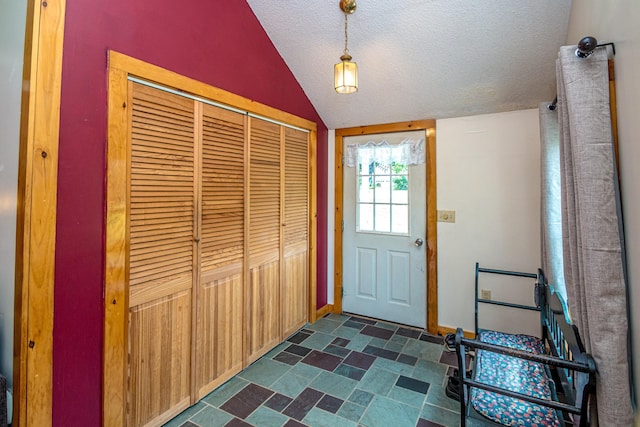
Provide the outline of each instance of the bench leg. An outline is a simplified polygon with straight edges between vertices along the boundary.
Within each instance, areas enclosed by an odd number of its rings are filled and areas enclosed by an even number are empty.
[[[465,347],[461,344],[461,340],[464,335],[461,328],[457,328],[456,335],[456,351],[458,363],[459,401],[460,399],[460,427],[466,427],[466,419],[467,407],[466,409],[468,391],[465,384],[466,368],[466,360]]]

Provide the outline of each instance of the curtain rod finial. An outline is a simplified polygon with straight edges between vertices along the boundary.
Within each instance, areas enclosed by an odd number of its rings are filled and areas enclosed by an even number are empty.
[[[578,58],[588,58],[593,52],[598,45],[596,38],[591,36],[586,36],[579,41],[577,48],[575,53]]]

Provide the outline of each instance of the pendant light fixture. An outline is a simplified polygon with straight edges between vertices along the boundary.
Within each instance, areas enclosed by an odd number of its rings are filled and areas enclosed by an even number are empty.
[[[355,93],[358,89],[357,63],[353,62],[348,50],[348,15],[354,13],[356,9],[356,0],[341,0],[339,4],[341,9],[344,13],[345,17],[345,43],[343,55],[340,58],[341,62],[334,65],[334,84],[336,92],[343,94]]]

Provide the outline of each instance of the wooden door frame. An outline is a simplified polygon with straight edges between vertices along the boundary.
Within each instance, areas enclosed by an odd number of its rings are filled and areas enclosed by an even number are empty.
[[[437,335],[438,329],[437,267],[437,242],[436,153],[436,124],[435,120],[414,121],[338,129],[335,132],[335,203],[334,276],[334,302],[333,309],[334,313],[342,313],[343,249],[342,245],[343,233],[342,227],[343,211],[343,137],[420,130],[425,131],[426,141],[426,184],[427,210],[426,214],[427,228],[426,244],[427,280],[427,332]]]
[[[316,275],[317,213],[316,162],[317,124],[313,122],[209,85],[117,52],[109,51],[108,68],[107,189],[106,197],[105,242],[104,339],[103,343],[102,394],[103,426],[116,427],[126,425],[126,371],[128,334],[127,330],[129,306],[127,277],[128,273],[127,208],[129,204],[127,157],[129,128],[128,115],[131,104],[127,88],[130,75],[166,87],[187,93],[269,119],[288,124],[309,131],[309,171],[310,175],[309,226],[309,307],[313,307],[308,314],[310,322],[314,320],[317,279]]]
[[[58,160],[63,43],[66,0],[53,0],[46,2],[27,1],[27,8],[23,65],[23,84],[20,130],[16,238],[13,382],[14,388],[13,425],[48,426],[52,423],[54,287]]]

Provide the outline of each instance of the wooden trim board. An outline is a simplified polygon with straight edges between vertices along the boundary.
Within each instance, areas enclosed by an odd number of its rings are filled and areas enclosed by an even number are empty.
[[[23,90],[21,112],[17,206],[14,332],[14,388],[13,425],[47,426],[52,424],[54,285],[58,161],[62,56],[66,0],[55,0],[47,2],[27,2],[27,11],[23,73]]]
[[[342,313],[342,239],[343,235],[341,226],[343,218],[343,138],[349,136],[419,130],[425,130],[427,149],[426,185],[427,189],[427,210],[426,214],[427,226],[427,249],[426,253],[427,271],[427,331],[436,335],[438,328],[437,273],[437,256],[436,165],[436,149],[435,120],[416,121],[386,124],[339,129],[335,130],[335,208],[334,251],[335,255],[334,268],[334,297],[333,312]]]
[[[318,317],[316,311],[317,307],[317,132],[315,129],[310,132],[309,139],[309,162],[308,166],[309,182],[309,256],[309,293],[308,298],[309,302],[308,319],[310,323],[314,323]]]
[[[443,336],[444,336],[449,333],[451,333],[455,334],[456,332],[456,328],[454,328],[443,326],[438,326],[437,330],[437,334]],[[463,330],[463,333],[466,338],[474,339],[475,337],[475,333],[470,331]]]
[[[321,318],[328,313],[333,313],[334,311],[334,306],[330,304],[328,304],[316,310],[315,315],[317,320]]]

